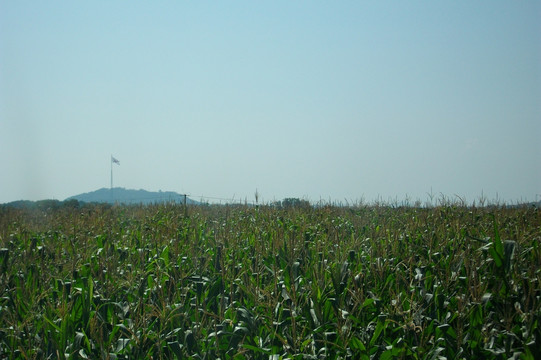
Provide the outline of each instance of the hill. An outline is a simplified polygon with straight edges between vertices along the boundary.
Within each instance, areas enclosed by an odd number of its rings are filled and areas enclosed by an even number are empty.
[[[140,190],[127,189],[118,187],[112,189],[108,188],[102,188],[98,190],[69,197],[65,200],[76,200],[89,203],[108,203],[131,204],[147,204],[171,202],[183,204],[184,202],[184,195],[169,191],[163,192],[152,192],[140,189]],[[200,203],[187,197],[185,202],[189,205],[196,205]]]

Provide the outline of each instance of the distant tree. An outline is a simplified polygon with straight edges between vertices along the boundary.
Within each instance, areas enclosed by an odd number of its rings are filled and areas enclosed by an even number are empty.
[[[76,209],[80,207],[80,204],[78,200],[74,199],[69,199],[71,200],[66,200],[62,202],[62,206],[65,208],[71,208]]]
[[[303,200],[298,198],[285,198],[280,202],[278,207],[286,209],[295,208],[310,208],[310,204],[307,200]]]
[[[40,200],[35,202],[35,204],[38,209],[45,210],[55,210],[59,208],[61,204],[62,203],[58,200],[46,199],[48,200]]]

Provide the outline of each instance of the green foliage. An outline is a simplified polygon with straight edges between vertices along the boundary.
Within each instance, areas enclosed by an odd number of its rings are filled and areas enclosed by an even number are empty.
[[[307,209],[311,207],[310,203],[307,200],[303,200],[298,198],[286,198],[281,201],[276,201],[278,202],[273,203],[273,206],[281,209],[291,209],[295,208],[300,209]]]
[[[70,359],[186,358],[255,359],[303,359],[346,358],[351,359],[540,358],[541,278],[541,215],[536,208],[467,208],[448,204],[430,209],[369,206],[352,208],[293,206],[245,207],[215,206],[185,207],[172,205],[120,206],[79,205],[75,204],[0,208],[0,358],[31,359],[63,358]]]

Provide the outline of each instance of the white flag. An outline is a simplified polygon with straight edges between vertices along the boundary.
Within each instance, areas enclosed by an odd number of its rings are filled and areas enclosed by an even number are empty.
[[[118,160],[112,156],[111,155],[111,160],[112,162],[117,164],[120,165],[120,164],[119,160]]]

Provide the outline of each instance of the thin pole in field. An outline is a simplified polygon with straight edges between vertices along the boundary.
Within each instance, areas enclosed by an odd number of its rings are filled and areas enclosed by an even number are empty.
[[[111,191],[111,203],[114,203],[113,186],[113,157],[111,154],[111,183],[110,187]]]
[[[113,180],[113,163],[116,163],[117,165],[121,165],[120,164],[119,160],[118,160],[112,156],[112,153],[111,155],[111,202],[114,203],[114,199]]]

